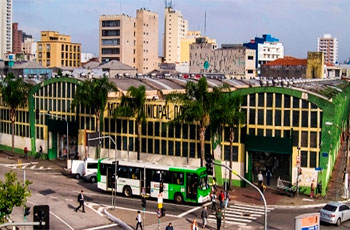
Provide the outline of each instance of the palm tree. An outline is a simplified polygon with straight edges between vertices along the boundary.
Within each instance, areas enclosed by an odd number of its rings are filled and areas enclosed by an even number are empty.
[[[137,128],[138,141],[137,160],[140,160],[141,147],[141,140],[142,124],[145,120],[146,116],[145,114],[144,107],[146,100],[146,90],[145,86],[142,85],[137,88],[133,86],[129,87],[127,91],[127,94],[122,96],[121,100],[121,104],[117,107],[114,114],[115,118],[124,117],[135,117]]]
[[[10,107],[10,117],[12,128],[12,153],[14,150],[14,141],[15,127],[16,115],[16,111],[18,107],[23,107],[27,102],[27,100],[30,89],[31,86],[25,82],[24,82],[22,78],[16,78],[13,73],[9,73],[2,83],[1,84],[1,92],[3,100],[4,101],[6,105]]]
[[[204,158],[205,145],[204,144],[205,138],[205,134],[206,130],[210,123],[210,117],[211,95],[208,91],[208,84],[206,78],[202,77],[196,84],[192,81],[188,81],[186,85],[185,94],[177,93],[172,93],[167,96],[167,101],[179,103],[182,105],[181,114],[174,120],[177,122],[192,122],[199,123],[199,135],[200,139],[201,159],[201,167],[203,166]]]
[[[235,133],[235,127],[239,127],[239,125],[244,123],[245,119],[245,114],[240,110],[241,102],[240,98],[229,93],[223,93],[218,95],[215,106],[212,111],[212,119],[213,121],[221,124],[222,126],[227,125],[229,129],[230,137],[229,135],[230,147],[230,167],[232,170],[233,152],[233,145]],[[232,173],[231,172],[229,175],[229,182],[228,186],[230,189],[232,177]]]
[[[100,133],[100,118],[101,114],[104,110],[106,105],[108,94],[109,92],[113,92],[118,91],[117,87],[113,83],[109,82],[108,78],[105,77],[101,78],[95,78],[91,80],[86,80],[79,84],[77,88],[75,96],[72,103],[73,107],[81,105],[91,109],[95,116],[96,120],[96,131]]]

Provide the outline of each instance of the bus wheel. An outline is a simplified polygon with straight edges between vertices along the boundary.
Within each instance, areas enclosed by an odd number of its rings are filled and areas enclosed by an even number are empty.
[[[174,197],[175,202],[178,204],[182,204],[183,202],[183,198],[182,194],[178,193],[176,193]]]
[[[129,186],[125,186],[123,190],[123,192],[124,196],[129,197],[133,196],[132,195],[132,191],[130,187]]]

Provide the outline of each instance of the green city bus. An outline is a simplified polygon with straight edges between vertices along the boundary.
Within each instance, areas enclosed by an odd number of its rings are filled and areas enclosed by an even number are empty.
[[[203,203],[210,200],[210,187],[208,184],[208,179],[207,172],[205,167],[196,168],[184,167],[174,167],[167,165],[154,164],[141,162],[121,161],[116,161],[112,159],[101,159],[98,161],[97,184],[98,188],[108,192],[115,188],[115,170],[117,175],[116,191],[128,197],[135,195],[141,195],[144,193],[151,197],[158,197],[161,184],[163,185],[163,198],[166,199],[175,201],[177,203],[189,202],[196,203]]]

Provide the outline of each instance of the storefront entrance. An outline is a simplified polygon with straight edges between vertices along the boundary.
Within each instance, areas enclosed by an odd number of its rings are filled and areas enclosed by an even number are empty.
[[[270,137],[256,136],[248,135],[246,139],[246,173],[245,175],[247,179],[253,182],[256,182],[259,171],[261,171],[264,177],[264,183],[267,184],[266,177],[266,173],[269,169],[272,174],[270,181],[270,186],[276,186],[278,176],[285,180],[291,181],[292,157],[292,138]]]

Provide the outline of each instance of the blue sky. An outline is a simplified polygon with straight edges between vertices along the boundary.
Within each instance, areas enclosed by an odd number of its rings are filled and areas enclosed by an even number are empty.
[[[339,47],[339,61],[342,62],[350,56],[350,43],[348,42],[350,34],[349,26],[350,0],[345,0],[173,0],[174,8],[181,11],[184,16],[189,22],[189,28],[193,30],[199,29],[204,33],[204,12],[207,11],[207,28],[206,32],[209,37],[217,39],[217,43],[240,43],[248,41],[256,36],[260,36],[264,33],[269,33],[278,38],[284,43],[286,55],[302,58],[306,57],[308,51],[315,51],[317,46],[317,38],[328,32],[338,39]],[[160,43],[162,39],[164,14],[164,0],[13,0],[13,21],[19,23],[19,28],[26,32],[33,35],[35,39],[39,39],[41,30],[54,30],[64,34],[72,35],[72,41],[82,43],[82,51],[98,54],[98,19],[101,14],[117,14],[124,13],[134,17],[138,8],[147,8],[159,14],[159,29]]]

